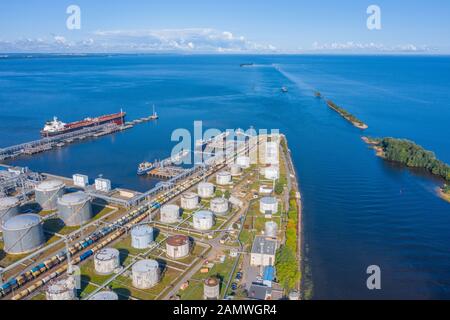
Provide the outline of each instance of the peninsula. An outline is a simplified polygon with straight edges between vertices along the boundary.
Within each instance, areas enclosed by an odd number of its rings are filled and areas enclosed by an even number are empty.
[[[364,130],[368,128],[368,125],[354,116],[344,109],[336,105],[333,101],[329,100],[327,100],[327,105],[332,109],[338,113],[345,119],[351,123],[356,127],[360,129]]]
[[[450,183],[450,166],[447,164],[437,159],[434,153],[425,149],[419,145],[409,140],[392,138],[378,138],[362,137],[363,141],[372,146],[376,151],[377,156],[381,157],[386,160],[400,163],[408,167],[424,169],[432,174],[445,180],[447,182],[439,190],[439,195],[445,200],[450,202],[450,186],[447,184]]]

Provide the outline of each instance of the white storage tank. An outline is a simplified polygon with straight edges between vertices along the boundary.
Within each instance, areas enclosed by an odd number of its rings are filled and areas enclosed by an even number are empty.
[[[80,192],[69,193],[64,195],[57,200],[58,208],[58,213],[59,217],[63,220],[66,226],[79,226],[89,221],[93,216],[92,206],[91,203],[91,199],[89,195],[85,193],[80,191]]]
[[[175,259],[180,259],[185,257],[189,255],[190,245],[190,241],[188,237],[184,235],[175,235],[170,237],[169,237],[166,242],[166,253],[168,257]]]
[[[249,168],[250,166],[250,158],[247,156],[238,156],[236,160],[236,164],[242,168]]]
[[[202,198],[209,198],[213,197],[214,193],[214,185],[211,183],[206,182],[202,182],[198,184],[198,195]]]
[[[76,186],[81,187],[83,188],[87,186],[89,182],[89,179],[87,175],[78,174],[74,174],[73,177],[73,184]]]
[[[217,172],[216,179],[216,183],[219,185],[226,185],[231,184],[232,180],[232,177],[230,172],[226,171],[222,171],[218,173]]]
[[[146,260],[141,260],[135,263],[132,267],[132,285],[136,288],[143,289],[147,289],[151,288],[156,285],[159,281],[160,274],[159,265],[156,260],[148,259],[144,259]]]
[[[228,213],[229,207],[229,201],[225,198],[215,198],[210,201],[210,208],[212,212],[218,215],[224,215]]]
[[[264,214],[269,213],[269,214],[273,214],[277,212],[278,210],[278,200],[274,197],[264,197],[260,199],[260,212]]]
[[[99,178],[95,179],[95,188],[97,191],[106,192],[110,192],[111,190],[111,181],[107,179],[102,178]]]
[[[96,253],[94,257],[94,264],[95,270],[98,274],[105,275],[113,273],[116,269],[120,267],[120,254],[118,250],[114,248],[103,248]]]
[[[238,176],[242,174],[242,170],[241,166],[240,166],[236,164],[232,164],[230,167],[230,172],[232,176]]]
[[[264,172],[264,176],[266,179],[275,180],[279,179],[279,176],[280,172],[279,167],[275,165],[271,165],[271,166],[265,168]]]
[[[278,226],[277,226],[276,222],[272,221],[268,221],[266,222],[265,223],[265,230],[264,234],[266,237],[275,238],[277,237]]]
[[[64,194],[64,190],[65,186],[63,182],[59,180],[46,180],[38,184],[35,188],[35,198],[36,202],[40,205],[43,210],[57,210],[57,202],[58,198]]]
[[[200,230],[210,230],[214,224],[214,215],[211,211],[203,210],[202,210],[195,213],[194,212],[193,219],[193,225],[195,229]]]
[[[46,300],[76,300],[76,282],[73,276],[65,276],[62,278],[58,278],[50,282],[51,283],[47,286],[46,295]]]
[[[14,197],[2,197],[4,198],[0,198],[0,224],[4,223],[7,220],[19,214],[19,210],[20,202],[18,198]]]
[[[218,278],[214,277],[208,277],[204,282],[204,299],[207,300],[217,300],[219,299],[220,291],[220,281]]]
[[[147,225],[138,225],[134,227],[133,227],[131,231],[131,243],[133,248],[138,249],[143,249],[147,248],[151,245],[154,240],[154,229],[151,227]]]
[[[186,192],[182,194],[181,199],[181,208],[188,210],[191,210],[196,209],[199,203],[199,199],[198,195],[192,192]]]
[[[166,204],[168,205],[163,205],[160,210],[161,222],[166,223],[174,223],[179,221],[180,215],[180,208],[178,205],[172,204]]]
[[[44,236],[42,219],[39,215],[33,214],[20,214],[9,219],[2,224],[4,247],[4,251],[9,254],[23,254],[28,253],[42,246],[45,242],[45,236]]]
[[[115,292],[111,291],[102,291],[93,295],[89,300],[118,300],[118,296]]]

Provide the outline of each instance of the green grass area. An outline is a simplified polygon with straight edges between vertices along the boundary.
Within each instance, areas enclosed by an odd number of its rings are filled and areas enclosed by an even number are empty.
[[[224,292],[227,280],[232,269],[235,259],[227,256],[224,263],[215,263],[213,267],[206,273],[202,273],[199,271],[193,275],[190,281],[189,287],[184,290],[179,290],[178,294],[182,300],[203,300],[203,283],[205,279],[212,276],[217,277],[221,282],[220,289],[222,295]]]

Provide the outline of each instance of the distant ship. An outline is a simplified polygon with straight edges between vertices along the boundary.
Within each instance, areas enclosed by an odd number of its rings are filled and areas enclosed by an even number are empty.
[[[146,174],[157,166],[157,162],[155,160],[155,163],[147,162],[140,163],[138,167],[137,174],[138,175],[144,175]]]
[[[125,123],[125,119],[126,113],[121,110],[119,113],[112,114],[108,115],[103,115],[98,117],[92,118],[86,118],[83,120],[78,121],[69,123],[65,123],[59,120],[55,116],[52,121],[47,121],[44,127],[40,132],[42,137],[48,137],[63,134],[74,131],[80,130],[87,127],[109,123],[114,123],[118,125],[122,125]]]
[[[153,106],[153,112],[151,116],[150,117],[151,120],[155,120],[159,119],[159,117],[155,110],[154,104]]]
[[[251,63],[242,63],[241,62],[240,67],[252,66],[255,64]]]
[[[284,86],[281,88],[281,90],[283,93],[287,93],[288,92],[288,88]]]

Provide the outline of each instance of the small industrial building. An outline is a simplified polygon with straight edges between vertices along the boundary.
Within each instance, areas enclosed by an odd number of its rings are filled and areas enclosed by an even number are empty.
[[[249,299],[260,300],[271,300],[272,296],[272,288],[259,283],[252,283],[248,291],[248,297]]]
[[[275,258],[277,247],[277,241],[273,239],[268,238],[264,236],[256,236],[252,246],[250,264],[253,266],[273,266],[275,262]]]

